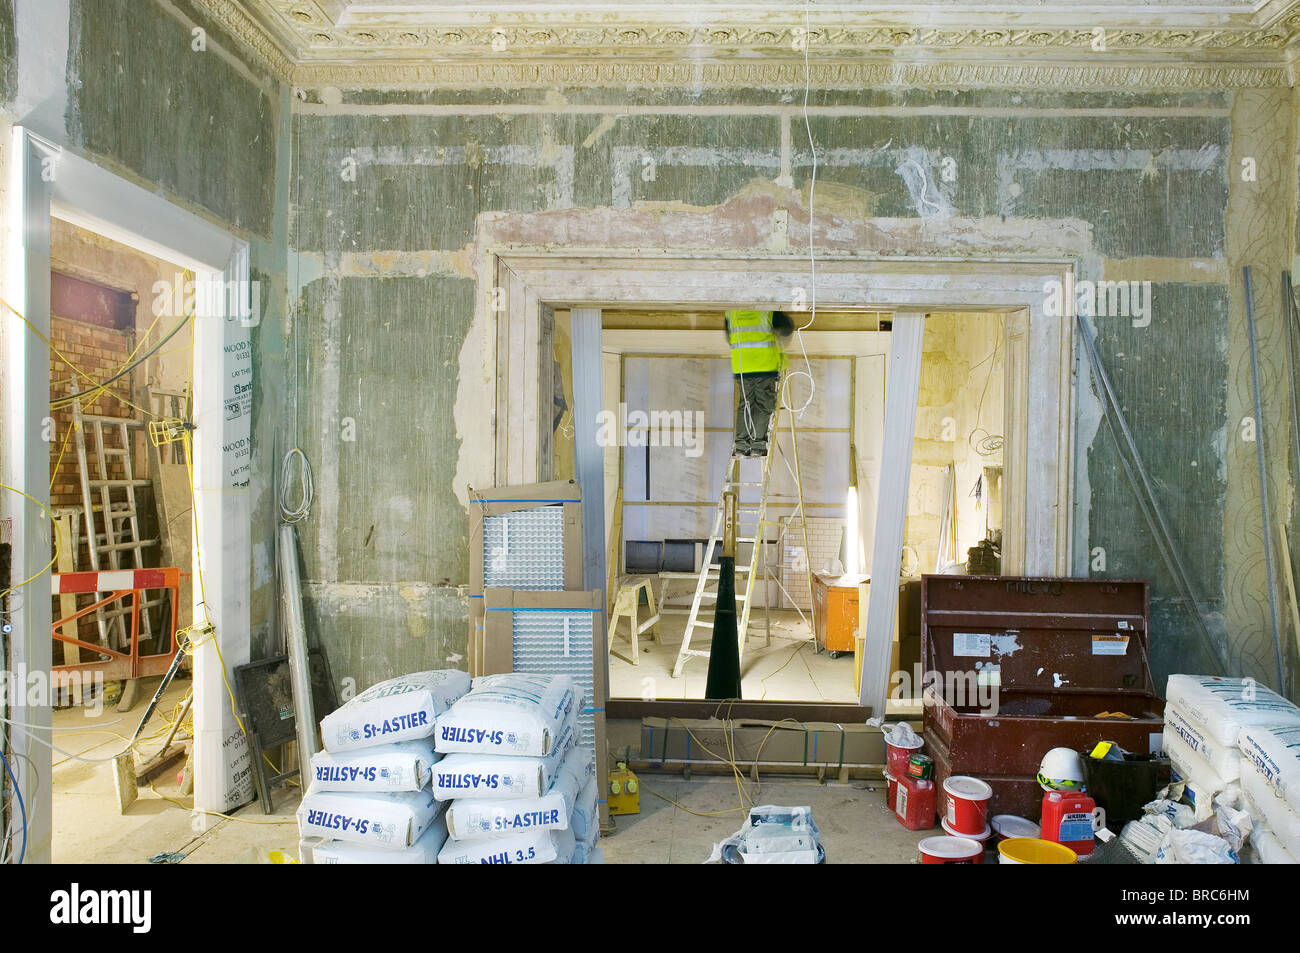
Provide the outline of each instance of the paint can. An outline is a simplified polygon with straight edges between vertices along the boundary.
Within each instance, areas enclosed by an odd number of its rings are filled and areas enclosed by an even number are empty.
[[[932,778],[934,763],[930,756],[918,752],[912,754],[909,759],[907,773],[909,777],[919,780],[928,780]]]
[[[992,787],[983,781],[970,776],[954,775],[945,780],[943,786],[947,799],[947,822],[956,833],[966,836],[976,836],[986,828],[988,803],[992,795]]]
[[[885,761],[888,765],[890,774],[896,777],[905,777],[907,773],[907,764],[910,760],[912,755],[919,751],[924,742],[918,740],[916,745],[896,745],[886,735],[885,740]]]
[[[993,834],[993,829],[990,825],[986,825],[983,831],[977,834],[960,832],[952,828],[946,817],[941,819],[941,825],[946,834],[955,837],[964,837],[985,844]]]
[[[970,838],[942,835],[926,838],[920,841],[918,845],[923,864],[970,864],[983,863],[984,845]]]

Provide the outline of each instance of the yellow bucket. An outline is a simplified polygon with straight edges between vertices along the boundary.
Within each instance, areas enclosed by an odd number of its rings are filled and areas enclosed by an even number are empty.
[[[1010,838],[998,843],[999,863],[1036,865],[1043,864],[1075,864],[1078,856],[1073,850],[1058,843],[1036,838]]]

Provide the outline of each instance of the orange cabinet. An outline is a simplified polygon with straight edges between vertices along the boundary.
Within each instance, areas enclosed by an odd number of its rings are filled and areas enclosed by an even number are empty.
[[[814,574],[813,584],[816,636],[818,647],[832,653],[832,657],[854,651],[854,638],[859,626],[860,603],[865,604],[869,576],[861,575],[835,577],[822,574]]]

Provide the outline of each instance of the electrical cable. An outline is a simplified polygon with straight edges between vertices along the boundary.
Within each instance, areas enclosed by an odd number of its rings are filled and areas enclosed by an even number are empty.
[[[51,400],[51,407],[59,407],[88,395],[102,393],[108,385],[125,376],[152,356],[175,335],[190,321],[191,315],[187,314],[173,329],[147,352],[112,376],[93,387],[83,391]],[[157,416],[151,412],[147,412],[150,417]],[[146,330],[146,339],[149,332]]]
[[[284,457],[282,463],[279,503],[283,520],[288,523],[296,523],[306,518],[309,514],[314,497],[313,473],[309,460],[301,449],[295,446]],[[295,503],[288,498],[292,483],[292,464],[295,459],[299,460],[298,473],[298,481],[300,488],[299,500]]]
[[[10,587],[0,591],[0,601],[11,593],[29,584],[51,569],[57,562],[61,552],[62,541],[58,533],[54,530],[56,517],[50,508],[25,492],[9,485],[0,483],[0,489],[5,489],[17,493],[41,508],[50,519],[51,531],[54,537],[54,555],[48,563],[40,570],[26,579]]]
[[[811,85],[809,51],[811,33],[810,26],[810,2],[805,2],[805,22],[803,40],[805,87],[803,102],[803,117],[811,155],[811,171],[809,193],[808,253],[810,269],[809,318],[805,324],[797,328],[795,333],[805,364],[804,371],[789,371],[782,380],[780,399],[783,406],[800,418],[813,401],[816,391],[816,385],[811,370],[811,365],[801,333],[814,324],[816,317],[816,270],[814,229],[815,225],[815,194],[818,163],[817,151],[811,129],[808,105]],[[796,410],[789,402],[789,383],[793,377],[807,377],[811,391],[806,399]]]
[[[0,750],[0,759],[3,763],[12,785],[20,808],[23,837],[21,850],[19,855],[18,864],[23,864],[27,843],[28,823],[26,810],[19,783],[7,757]]]

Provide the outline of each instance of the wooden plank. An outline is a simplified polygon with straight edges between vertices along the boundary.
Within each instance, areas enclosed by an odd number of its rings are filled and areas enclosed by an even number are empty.
[[[62,513],[55,520],[60,542],[57,570],[61,573],[73,572],[75,564],[74,559],[76,543],[76,534],[71,531],[70,515]],[[64,642],[62,646],[63,664],[68,665],[80,663],[80,647],[73,643]],[[59,598],[60,616],[66,618],[76,612],[76,594],[61,594]],[[68,638],[78,638],[78,621],[73,621],[62,626],[61,633]]]
[[[897,312],[893,321],[886,390],[885,421],[871,573],[877,593],[894,593],[900,573],[902,549],[905,535],[908,490],[917,406],[925,317],[922,312]],[[897,600],[893,597],[870,599],[859,700],[861,705],[883,713],[886,709],[890,660]]]
[[[841,724],[866,722],[873,710],[851,703],[817,702],[794,702],[774,700],[723,702],[700,700],[660,700],[648,701],[626,698],[610,698],[606,705],[606,716],[611,719],[638,719],[649,716],[655,717],[689,719],[704,719],[725,716],[733,720],[789,718],[801,722],[824,722]]]

